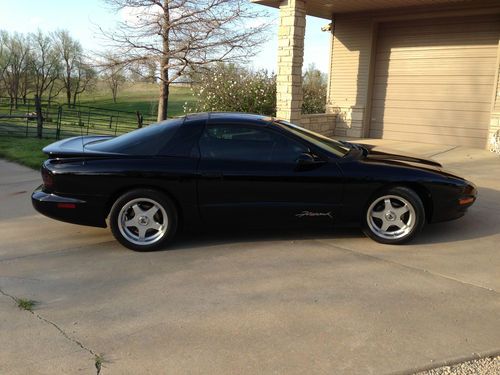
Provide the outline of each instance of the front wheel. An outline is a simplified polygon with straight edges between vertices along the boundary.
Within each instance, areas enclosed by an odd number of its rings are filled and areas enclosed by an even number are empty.
[[[367,208],[365,213],[363,230],[367,236],[378,242],[386,244],[400,244],[411,240],[423,227],[425,220],[425,212],[423,204],[419,196],[413,190],[403,187],[397,187],[389,189],[373,198]]]
[[[110,212],[110,222],[111,230],[114,236],[120,243],[126,247],[136,251],[149,251],[156,250],[171,240],[176,233],[178,218],[174,203],[163,194],[157,191],[148,189],[138,189],[126,193],[117,199],[113,205]]]

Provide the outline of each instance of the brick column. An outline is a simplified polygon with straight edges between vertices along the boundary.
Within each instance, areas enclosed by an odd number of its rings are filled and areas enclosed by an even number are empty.
[[[304,50],[304,41],[306,18],[305,6],[303,0],[283,0],[280,4],[280,21],[278,35],[278,52],[277,83],[277,117],[293,122],[300,123],[302,100],[302,69]]]

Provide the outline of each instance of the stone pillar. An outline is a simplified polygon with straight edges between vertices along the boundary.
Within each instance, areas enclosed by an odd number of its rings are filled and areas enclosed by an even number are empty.
[[[278,35],[277,98],[277,117],[292,122],[300,123],[302,100],[302,69],[304,50],[304,41],[306,18],[305,5],[303,0],[283,0],[280,4],[280,19]]]

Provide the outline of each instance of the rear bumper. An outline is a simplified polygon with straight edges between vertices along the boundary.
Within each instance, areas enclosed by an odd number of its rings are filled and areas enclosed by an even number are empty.
[[[58,220],[70,223],[89,226],[101,227],[105,228],[106,224],[105,217],[103,213],[103,208],[101,205],[85,200],[48,193],[43,191],[40,185],[32,194],[32,203],[34,208],[40,213],[48,217]]]

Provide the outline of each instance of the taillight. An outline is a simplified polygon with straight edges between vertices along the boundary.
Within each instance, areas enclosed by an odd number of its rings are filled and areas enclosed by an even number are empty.
[[[45,168],[43,166],[41,171],[43,183],[45,188],[50,189],[52,189],[54,186],[54,179],[52,174]]]
[[[76,208],[76,204],[72,203],[58,203],[57,206],[58,208],[69,209],[74,209]]]

